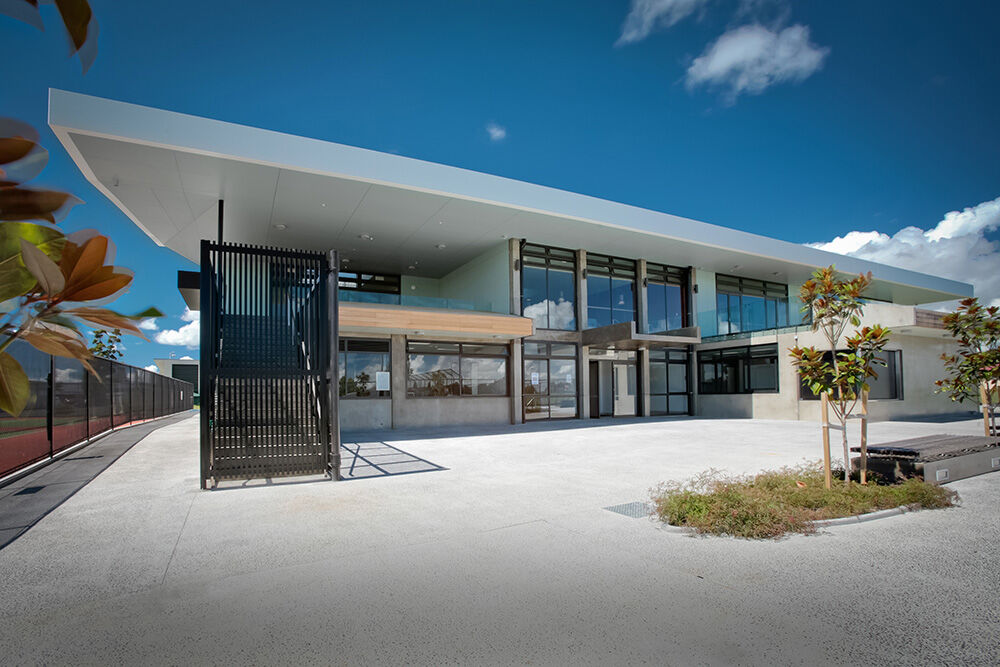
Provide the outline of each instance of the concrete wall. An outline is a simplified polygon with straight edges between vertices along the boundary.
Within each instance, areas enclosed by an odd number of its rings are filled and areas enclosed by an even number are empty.
[[[440,279],[438,293],[439,297],[458,299],[474,302],[478,306],[482,303],[488,311],[509,314],[510,270],[510,260],[507,241],[499,241],[495,246]]]
[[[386,429],[391,427],[392,417],[392,409],[391,400],[387,398],[373,398],[369,399],[355,399],[343,400],[339,401],[340,419],[340,426],[343,431],[378,429]]]
[[[401,289],[402,295],[429,297],[439,297],[440,282],[438,279],[406,275],[401,275]]]
[[[698,398],[698,416],[713,418],[738,419],[754,417],[753,411],[752,396],[747,394],[719,395],[701,394]]]
[[[486,397],[408,398],[404,395],[401,401],[397,396],[393,401],[393,424],[395,428],[448,425],[511,424],[511,397]]]

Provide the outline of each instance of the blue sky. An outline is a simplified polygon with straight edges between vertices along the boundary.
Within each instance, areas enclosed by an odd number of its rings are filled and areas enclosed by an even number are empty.
[[[44,125],[49,86],[416,157],[593,195],[803,243],[840,241],[829,247],[974,282],[987,299],[1000,298],[996,226],[1000,223],[1000,122],[1000,40],[995,40],[1000,4],[993,2],[849,2],[757,0],[532,0],[384,2],[300,2],[275,10],[280,3],[91,0],[100,25],[97,61],[85,76],[70,58],[53,10],[43,7],[46,32],[0,16],[4,70],[0,113],[30,121],[42,131],[53,159],[37,183],[69,190],[85,200],[63,224],[68,230],[96,227],[118,243],[119,263],[137,270],[135,285],[116,305],[125,312],[155,305],[169,315],[158,322],[160,329],[177,330],[184,307],[175,287],[177,268],[195,268],[172,252],[158,247],[86,182]],[[197,357],[197,350],[128,339],[125,361],[142,366],[171,352]],[[950,211],[959,212],[946,227],[938,226]]]

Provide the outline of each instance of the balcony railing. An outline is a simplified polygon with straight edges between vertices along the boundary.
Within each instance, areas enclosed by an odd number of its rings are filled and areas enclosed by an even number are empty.
[[[479,302],[459,299],[406,295],[389,294],[340,289],[339,297],[342,302],[368,303],[405,306],[412,307],[475,311],[484,312],[505,312],[495,310],[492,302]]]

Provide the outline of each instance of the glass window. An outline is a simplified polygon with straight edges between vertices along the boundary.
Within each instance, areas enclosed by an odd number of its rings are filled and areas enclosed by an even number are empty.
[[[666,394],[668,385],[667,378],[667,368],[668,364],[660,362],[654,362],[650,361],[650,394]]]
[[[885,350],[878,356],[886,365],[874,364],[873,369],[878,378],[868,378],[870,400],[902,400],[902,365],[901,350]],[[818,396],[814,395],[811,390],[806,384],[802,383],[800,387],[800,400],[819,400]],[[831,353],[825,352],[824,358],[827,362],[831,362]]]
[[[594,254],[587,254],[588,329],[615,323],[635,321],[635,280],[636,274],[635,261]]]
[[[504,396],[509,394],[506,373],[509,351],[506,345],[444,343],[420,341],[410,341],[408,345],[408,364],[407,395],[415,397],[468,396]]]
[[[650,350],[650,413],[656,415],[677,414],[687,414],[688,380],[688,354],[686,350]],[[678,397],[684,400],[674,400]]]
[[[376,391],[377,373],[391,371],[390,358],[390,343],[386,340],[371,340],[341,339],[339,358],[339,395],[344,398],[385,398],[391,395],[389,390]]]
[[[716,275],[718,333],[722,335],[776,328],[788,326],[788,308],[787,285],[731,276]]]
[[[536,328],[543,329],[576,330],[575,296],[575,255],[572,251],[527,244],[522,244],[522,313],[533,320]]]
[[[572,344],[568,344],[550,343],[550,356],[557,357],[568,357],[575,358],[577,353],[576,345]]]
[[[485,396],[502,396],[507,395],[506,358],[463,357],[461,361],[462,395]]]
[[[647,302],[648,306],[647,317],[647,330],[652,333],[657,333],[669,330],[667,319],[667,301],[666,292],[667,286],[662,284],[649,282],[647,288]]]
[[[730,348],[700,352],[698,356],[699,374],[699,392],[706,394],[728,394],[778,391],[778,359],[777,344]]]
[[[688,272],[685,268],[647,263],[647,298],[648,314],[647,323],[648,331],[655,333],[679,329],[686,326],[685,307],[685,296]]]

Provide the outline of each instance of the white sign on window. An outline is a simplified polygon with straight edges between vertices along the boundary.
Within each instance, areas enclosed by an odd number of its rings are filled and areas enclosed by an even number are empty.
[[[376,391],[390,391],[390,372],[384,371],[376,371]]]
[[[537,372],[532,372],[531,375],[531,384],[536,386],[540,384],[539,373]]]

